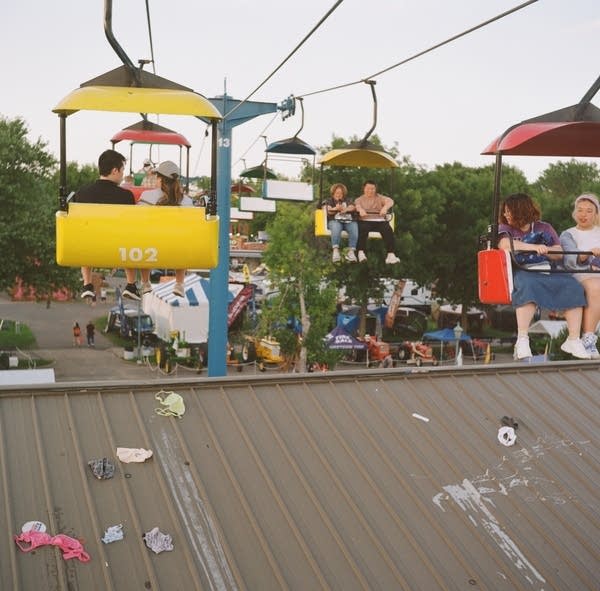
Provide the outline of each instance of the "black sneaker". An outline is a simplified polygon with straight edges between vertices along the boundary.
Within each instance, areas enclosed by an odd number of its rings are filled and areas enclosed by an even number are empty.
[[[81,298],[91,298],[95,296],[95,293],[94,288],[92,284],[87,284],[83,286],[83,289],[80,295]]]
[[[126,298],[139,301],[141,298],[136,285],[134,284],[127,284],[123,292],[122,291],[122,296]]]

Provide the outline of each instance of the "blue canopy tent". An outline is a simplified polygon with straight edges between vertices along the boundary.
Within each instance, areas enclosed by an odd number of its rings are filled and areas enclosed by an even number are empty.
[[[446,328],[440,330],[428,332],[423,334],[423,339],[426,340],[440,341],[440,362],[443,361],[443,346],[445,342],[456,342],[457,339],[453,329]],[[475,360],[475,354],[473,349],[472,340],[470,336],[464,332],[460,335],[460,341],[470,342],[473,356]]]

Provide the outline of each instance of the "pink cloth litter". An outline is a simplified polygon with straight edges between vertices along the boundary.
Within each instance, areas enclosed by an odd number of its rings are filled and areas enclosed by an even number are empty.
[[[90,558],[89,554],[85,552],[83,545],[80,541],[64,534],[59,534],[55,536],[51,536],[46,532],[28,531],[14,537],[16,545],[24,552],[29,552],[41,546],[47,545],[51,545],[59,547],[65,560],[76,558],[82,562],[88,562]]]

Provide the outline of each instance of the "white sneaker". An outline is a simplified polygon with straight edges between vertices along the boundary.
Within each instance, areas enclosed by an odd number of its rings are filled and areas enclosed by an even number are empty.
[[[561,346],[561,350],[577,358],[582,359],[590,359],[591,357],[590,352],[587,351],[581,339],[572,339],[568,338]]]
[[[357,262],[357,258],[354,249],[349,249],[346,254],[345,257],[346,261],[351,262]]]
[[[332,262],[335,263],[340,262],[341,257],[340,256],[339,248],[334,247],[333,249],[332,256]]]
[[[518,338],[515,344],[513,357],[516,360],[524,359],[532,357],[532,354],[529,343],[529,337],[527,336]]]
[[[600,353],[597,348],[597,342],[598,336],[592,333],[587,333],[583,335],[581,340],[586,350],[590,355],[590,359],[600,359]]]
[[[391,253],[388,253],[386,258],[385,261],[386,264],[395,264],[400,263],[400,258],[397,257],[394,253],[390,252]]]
[[[152,292],[152,287],[150,282],[143,282],[142,285],[142,294],[144,295]]]
[[[358,262],[362,263],[363,262],[367,261],[367,258],[364,252],[365,251],[360,250],[359,252],[358,250]]]
[[[180,297],[184,297],[184,287],[182,283],[176,282],[174,287],[173,290],[173,294]]]

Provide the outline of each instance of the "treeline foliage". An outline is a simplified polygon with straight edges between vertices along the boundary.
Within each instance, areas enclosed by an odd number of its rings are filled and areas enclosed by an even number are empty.
[[[37,297],[46,299],[57,288],[74,286],[78,275],[75,270],[57,266],[55,262],[55,212],[57,208],[58,183],[56,176],[56,160],[46,149],[46,144],[40,140],[32,142],[27,138],[27,125],[21,118],[9,119],[0,116],[0,207],[3,213],[0,219],[0,250],[3,260],[0,270],[0,289],[7,290],[14,286],[16,278],[20,278],[24,286],[34,287]]]
[[[550,222],[557,230],[561,231],[573,225],[573,220],[571,216],[575,198],[581,194],[591,192],[600,196],[600,171],[595,163],[579,162],[575,160],[560,162],[549,165],[531,186],[531,193],[541,206],[543,219]]]

